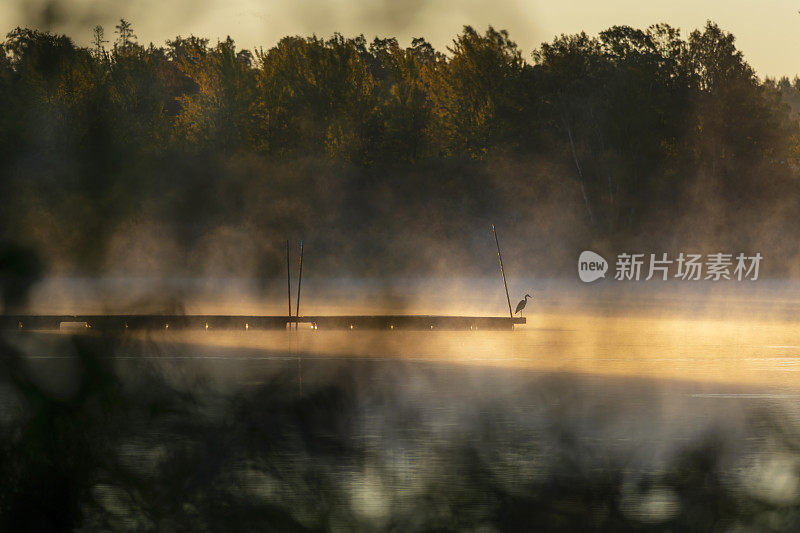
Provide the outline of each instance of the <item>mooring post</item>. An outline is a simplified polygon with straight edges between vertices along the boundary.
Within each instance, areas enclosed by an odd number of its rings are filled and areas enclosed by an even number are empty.
[[[291,282],[290,259],[290,244],[287,238],[286,245],[286,252],[287,274],[287,289],[288,303],[288,307],[289,327],[291,324],[291,320],[292,316],[291,311]]]
[[[295,329],[298,329],[299,325],[299,310],[300,304],[301,286],[302,278],[303,256],[303,242],[301,239],[300,244],[300,251],[299,270],[298,283],[296,305],[296,310],[295,319],[296,317],[295,325]]]
[[[513,318],[513,314],[509,296],[507,284],[503,266],[502,257],[500,249],[499,242],[494,224],[492,224],[492,228],[494,236],[496,243],[499,261],[501,273],[503,280],[507,299],[508,307],[510,318],[514,319]]]

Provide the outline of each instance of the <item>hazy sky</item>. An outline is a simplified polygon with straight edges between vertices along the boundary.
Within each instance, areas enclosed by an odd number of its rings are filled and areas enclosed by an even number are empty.
[[[681,29],[684,36],[710,19],[736,36],[738,46],[761,77],[800,74],[798,59],[800,48],[800,1],[776,0],[754,1],[692,0],[652,1],[634,0],[534,0],[134,0],[0,0],[0,31],[5,32],[18,25],[47,25],[40,16],[43,11],[52,14],[50,28],[68,33],[81,44],[88,44],[91,27],[98,22],[106,27],[106,37],[113,40],[113,25],[121,17],[131,20],[140,42],[161,44],[168,38],[192,33],[215,40],[229,35],[242,47],[271,46],[282,36],[292,34],[327,36],[336,31],[348,36],[364,33],[369,40],[376,35],[397,37],[406,45],[414,36],[423,36],[442,50],[466,23],[482,29],[490,24],[499,29],[508,29],[528,60],[531,50],[557,34],[584,31],[594,34],[614,24],[644,27],[657,22],[665,22]]]

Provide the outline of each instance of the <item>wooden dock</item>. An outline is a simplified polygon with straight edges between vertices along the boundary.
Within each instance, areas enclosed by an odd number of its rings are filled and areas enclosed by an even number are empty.
[[[510,317],[493,317],[426,315],[355,315],[299,316],[303,261],[303,240],[300,241],[299,270],[295,315],[292,316],[290,241],[286,240],[287,284],[287,314],[281,316],[249,315],[118,314],[44,315],[18,314],[0,315],[0,330],[51,330],[66,330],[75,331],[83,328],[96,331],[155,330],[224,330],[233,331],[298,329],[302,323],[304,329],[323,330],[413,330],[421,331],[442,330],[454,331],[479,330],[513,330],[515,325],[527,324],[525,317],[513,317],[511,304],[497,231],[492,224],[493,233]]]
[[[76,328],[84,327],[99,331],[144,330],[282,330],[299,323],[305,328],[328,330],[476,330],[513,330],[514,325],[527,323],[525,318],[422,315],[376,315],[308,316],[292,317],[288,316],[198,315],[1,315],[0,320],[0,330],[59,330],[63,327]]]

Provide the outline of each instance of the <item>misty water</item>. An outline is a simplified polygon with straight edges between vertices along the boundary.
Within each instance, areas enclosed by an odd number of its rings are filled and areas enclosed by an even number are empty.
[[[564,282],[524,280],[535,291],[526,326],[505,332],[321,331],[190,331],[136,333],[113,338],[71,331],[13,334],[7,340],[21,352],[25,377],[65,412],[66,422],[44,416],[49,424],[74,423],[102,445],[87,465],[78,465],[87,491],[78,503],[90,528],[138,529],[215,528],[235,520],[241,529],[415,530],[618,529],[639,528],[733,530],[786,530],[799,524],[795,509],[800,500],[800,340],[791,312],[800,301],[792,284],[765,283],[758,287],[701,285],[691,290],[643,285],[582,287]],[[332,312],[429,312],[449,301],[447,312],[480,307],[481,296],[490,314],[502,314],[505,302],[492,279],[465,294],[466,282],[432,291],[429,280],[421,283],[316,286],[311,282],[305,309]],[[96,289],[65,282],[41,286],[30,303],[40,312],[47,301],[55,313],[66,301],[52,296],[55,285],[85,313],[90,304],[100,307]],[[1,417],[7,427],[30,415],[30,399],[6,386]],[[228,312],[248,313],[270,307],[251,298],[234,299],[228,282],[216,302]],[[184,305],[188,312],[213,312],[213,290]],[[92,394],[112,395],[106,415],[94,413]],[[357,295],[348,306],[334,305],[345,289]],[[50,451],[61,458],[76,437]]]

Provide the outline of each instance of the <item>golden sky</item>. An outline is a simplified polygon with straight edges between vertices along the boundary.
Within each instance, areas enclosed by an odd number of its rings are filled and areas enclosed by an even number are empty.
[[[98,23],[105,25],[107,38],[113,39],[113,27],[117,18],[124,17],[132,22],[140,42],[160,44],[177,35],[195,34],[215,40],[230,35],[241,47],[271,46],[282,36],[292,34],[327,36],[336,31],[349,36],[363,33],[369,40],[376,35],[398,37],[402,44],[408,44],[413,37],[424,36],[438,48],[444,48],[466,23],[480,29],[492,24],[497,29],[508,29],[528,60],[534,47],[558,34],[584,31],[593,34],[618,23],[642,28],[657,22],[665,22],[681,29],[684,36],[710,19],[736,36],[738,47],[761,77],[800,74],[797,57],[800,50],[800,3],[783,0],[746,1],[700,0],[645,1],[639,0],[532,0],[134,0],[0,0],[0,31],[6,32],[17,25],[43,25],[39,16],[44,5],[55,15],[51,28],[71,34],[81,44],[88,44],[90,27]]]

